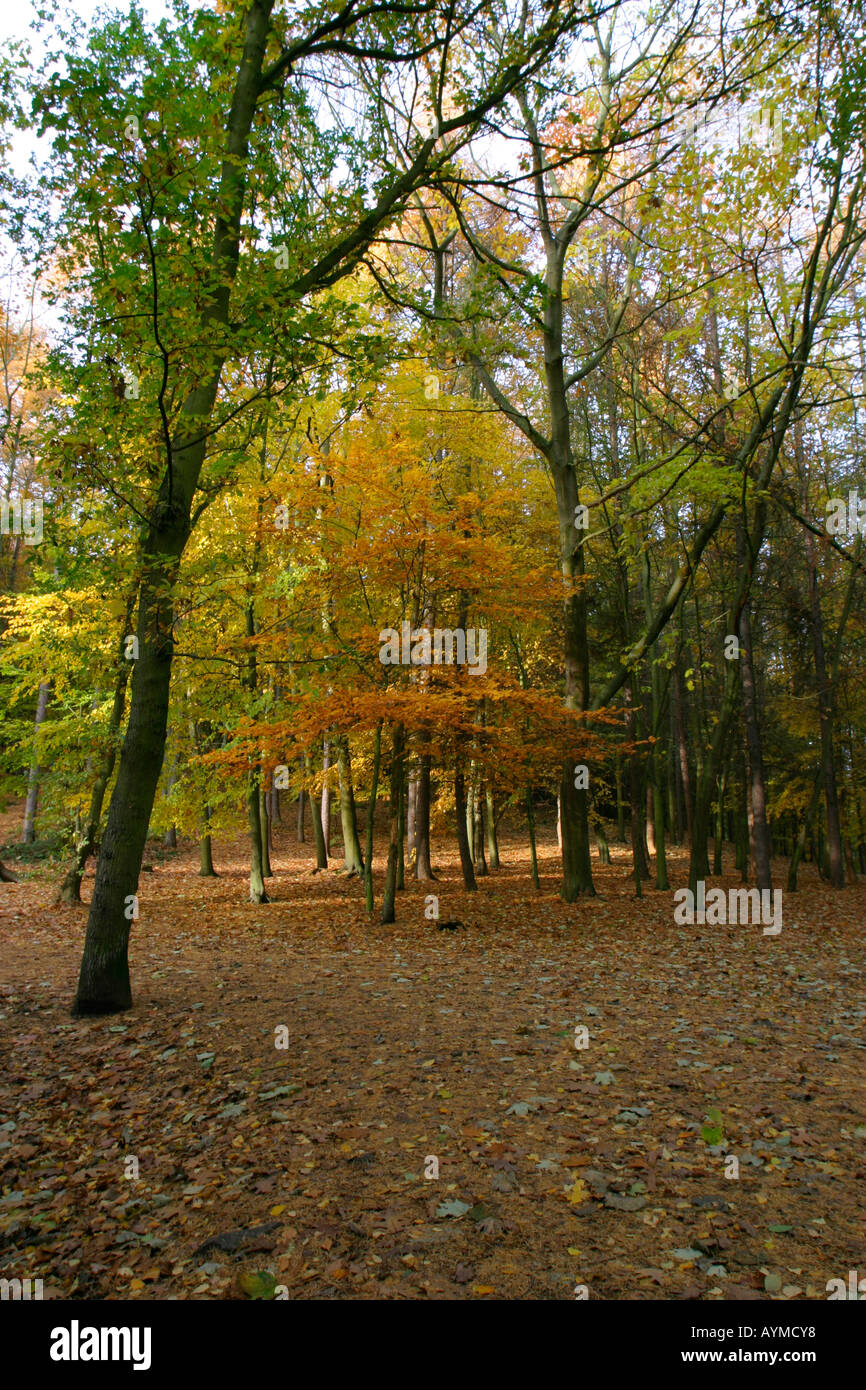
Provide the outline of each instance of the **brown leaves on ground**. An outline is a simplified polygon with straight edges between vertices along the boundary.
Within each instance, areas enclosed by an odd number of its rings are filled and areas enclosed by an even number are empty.
[[[454,854],[436,856],[442,879],[398,894],[398,923],[386,929],[365,917],[362,884],[334,873],[309,875],[311,846],[294,846],[283,832],[265,906],[245,904],[244,845],[216,847],[220,878],[202,881],[192,847],[143,878],[131,953],[135,1008],[125,1015],[81,1022],[69,1017],[83,933],[85,910],[51,906],[55,879],[40,871],[2,889],[0,912],[5,980],[0,997],[0,1274],[44,1278],[47,1294],[88,1298],[572,1298],[576,1284],[603,1298],[826,1298],[826,1282],[863,1265],[864,1177],[862,930],[866,888],[834,894],[804,870],[801,893],[785,897],[783,931],[773,939],[756,927],[674,927],[672,894],[650,890],[636,902],[624,850],[596,874],[600,897],[568,906],[559,901],[555,845],[542,845],[542,892],[532,891],[522,839],[505,839],[502,869],[463,894]],[[423,914],[428,891],[467,930],[441,933]],[[588,1047],[575,1047],[577,1024],[588,1028]],[[274,1046],[281,1024],[288,1029],[288,1049]],[[673,861],[674,882],[684,881],[685,862]]]

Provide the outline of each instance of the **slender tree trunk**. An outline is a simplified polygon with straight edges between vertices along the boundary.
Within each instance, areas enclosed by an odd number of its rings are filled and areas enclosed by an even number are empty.
[[[834,888],[841,889],[845,886],[845,880],[834,746],[834,688],[828,677],[816,560],[812,536],[807,534],[805,542],[807,554],[811,626],[817,689],[821,753],[821,779],[824,791],[826,815],[830,881]]]
[[[331,797],[330,780],[328,776],[328,771],[330,767],[330,740],[325,740],[323,746],[323,770],[324,776],[321,800],[321,820],[326,856],[330,857],[331,851]]]
[[[628,767],[631,820],[631,839],[633,862],[633,872],[637,882],[649,879],[650,874],[644,834],[641,762],[637,748],[633,747],[629,755]],[[632,685],[630,681],[624,686],[624,695],[627,711],[627,735],[633,746],[639,737]]]
[[[72,904],[81,902],[80,891],[87,862],[95,850],[106,790],[114,770],[118,748],[118,739],[125,707],[126,691],[130,673],[130,664],[123,655],[126,624],[124,624],[117,661],[114,695],[106,736],[106,742],[91,792],[90,809],[82,832],[77,838],[74,857],[59,888],[58,901]],[[131,612],[132,600],[127,607],[127,623]]]
[[[347,735],[342,735],[337,741],[340,795],[340,811],[344,852],[344,865],[350,876],[359,876],[363,874],[363,863],[357,823],[357,811],[354,793],[350,748]]]
[[[531,786],[526,787],[525,798],[530,852],[531,870],[531,875],[534,887],[540,890],[540,883],[538,869],[535,822],[535,814],[533,800],[533,791]]]
[[[772,889],[771,854],[769,832],[766,811],[766,795],[761,738],[758,717],[749,602],[747,598],[741,610],[739,625],[740,654],[739,661],[742,693],[743,713],[749,757],[749,777],[753,848],[757,888],[763,890]]]
[[[380,720],[376,727],[371,788],[367,809],[366,830],[366,849],[364,867],[366,909],[369,915],[374,911],[374,898],[372,868],[375,813],[381,757],[381,739],[382,721]]]
[[[307,793],[310,804],[312,824],[316,851],[316,872],[328,869],[328,860],[323,829],[320,808],[315,795],[311,789]],[[308,754],[305,760],[308,777],[312,775],[312,762]]]
[[[694,824],[694,806],[688,756],[688,746],[684,708],[684,699],[678,662],[673,673],[672,680],[674,715],[677,743],[679,780],[678,784],[682,798],[685,818],[684,827],[680,828],[679,838],[681,843],[685,834],[685,841],[688,845],[692,844]]]
[[[459,749],[458,751],[454,779],[456,826],[463,880],[466,891],[477,891],[477,887],[467,828],[467,802],[464,772],[459,760]]]
[[[416,853],[417,848],[415,827],[416,815],[416,804],[418,781],[418,771],[416,767],[410,773],[408,783],[407,806],[407,850],[410,870],[415,871]]]
[[[398,854],[396,887],[398,891],[405,891],[405,836],[406,806],[408,786],[405,771],[405,745],[404,748],[404,766],[401,781],[399,798],[397,834],[398,838]]]
[[[712,804],[718,770],[734,718],[739,680],[735,662],[726,662],[724,695],[718,721],[713,732],[710,748],[704,760],[694,805],[693,828],[690,861],[689,888],[695,894],[697,882],[706,880],[711,875],[707,849],[711,818]]]
[[[474,783],[472,803],[473,860],[476,876],[488,876],[488,867],[485,853],[484,818],[483,814],[484,802],[480,773],[477,769],[474,774]]]
[[[415,846],[416,850],[415,867],[416,878],[420,881],[431,881],[436,878],[431,866],[431,846],[430,823],[431,799],[431,756],[429,751],[424,750],[420,757],[417,781],[414,824]]]
[[[623,793],[623,772],[621,751],[617,748],[615,758],[615,775],[617,818],[617,839],[619,843],[626,843],[626,822],[625,801]]]
[[[392,730],[392,746],[390,776],[389,807],[389,846],[384,889],[381,922],[387,924],[394,922],[399,850],[400,852],[400,806],[403,776],[403,725],[395,724]]]
[[[495,809],[495,793],[488,783],[486,790],[486,816],[487,838],[487,852],[490,869],[500,869],[500,862]]]
[[[599,861],[601,865],[608,865],[611,863],[611,858],[609,846],[604,825],[600,817],[595,817],[594,826],[598,847]]]
[[[264,877],[264,846],[260,810],[260,787],[258,774],[253,773],[249,775],[247,793],[247,807],[250,845],[250,872],[249,899],[251,903],[261,904],[269,901],[265,888]]]
[[[297,811],[297,843],[305,843],[305,789],[301,787],[298,794]]]
[[[40,776],[42,771],[39,765],[40,728],[45,718],[49,695],[49,683],[42,680],[39,684],[34,724],[34,752],[29,774],[21,841],[25,845],[34,844],[36,837],[36,830],[35,826]]]
[[[723,773],[719,782],[717,802],[716,806],[713,872],[714,876],[720,876],[723,871],[724,806],[727,780],[726,773]]]

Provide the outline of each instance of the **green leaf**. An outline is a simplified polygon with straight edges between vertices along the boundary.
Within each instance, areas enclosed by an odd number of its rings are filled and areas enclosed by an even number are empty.
[[[239,1275],[238,1284],[241,1290],[248,1299],[261,1301],[274,1299],[276,1287],[275,1277],[268,1271],[259,1271],[257,1272],[244,1272]]]

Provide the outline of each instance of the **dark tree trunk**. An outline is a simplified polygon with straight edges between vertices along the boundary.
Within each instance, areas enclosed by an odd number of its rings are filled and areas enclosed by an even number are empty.
[[[540,888],[538,869],[535,822],[535,816],[532,787],[527,786],[525,796],[530,853],[531,873],[533,884],[536,889]]]
[[[431,881],[435,879],[431,864],[430,811],[431,807],[431,754],[426,751],[421,754],[418,772],[415,806],[414,832],[416,853],[415,864],[416,878],[420,881]]]
[[[739,625],[740,654],[739,660],[744,720],[748,751],[752,844],[757,888],[763,890],[772,889],[771,851],[766,809],[766,792],[761,739],[758,714],[749,602],[747,598],[741,610]]]
[[[125,910],[129,896],[136,893],[149,822],[164,757],[173,649],[173,594],[181,558],[190,533],[193,499],[205,456],[208,432],[201,425],[212,417],[224,361],[217,354],[210,372],[194,388],[181,407],[181,419],[170,446],[170,465],[164,473],[142,545],[138,632],[139,653],[132,679],[130,716],[101,846],[73,1012],[82,1015],[102,1014],[128,1009],[132,1003],[128,961],[130,922]],[[271,17],[269,6],[252,7],[247,17],[244,48],[228,122],[226,149],[214,222],[213,261],[221,281],[202,311],[202,328],[206,335],[228,324],[231,289],[237,272],[250,133],[256,109]]]
[[[257,774],[250,774],[247,792],[247,806],[250,848],[250,871],[249,900],[253,903],[265,903],[269,902],[264,883],[265,872],[264,865],[264,841],[260,810],[260,793],[259,778]]]
[[[389,845],[381,919],[382,924],[394,923],[398,864],[400,845],[400,805],[404,767],[403,762],[403,726],[395,723],[392,732],[392,751],[391,755],[389,803]]]
[[[132,601],[127,606],[127,617],[121,637],[113,702],[107,732],[107,741],[92,789],[89,813],[82,833],[77,840],[74,859],[59,888],[58,900],[68,903],[80,903],[80,890],[87,862],[96,846],[105,795],[117,758],[119,732],[122,724],[130,665],[123,655],[126,626],[131,615]]]
[[[816,562],[812,537],[807,534],[806,543],[809,578],[810,613],[817,688],[821,753],[821,778],[825,799],[830,883],[839,890],[845,886],[845,880],[834,746],[834,688],[828,676]]]

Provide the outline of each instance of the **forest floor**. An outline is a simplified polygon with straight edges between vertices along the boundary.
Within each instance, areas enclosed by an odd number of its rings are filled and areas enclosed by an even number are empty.
[[[797,895],[785,895],[781,935],[763,936],[760,926],[675,926],[672,893],[647,889],[636,901],[625,847],[613,846],[614,864],[596,870],[598,897],[567,906],[559,899],[556,844],[541,842],[542,889],[533,891],[523,837],[503,836],[503,868],[464,894],[454,847],[433,846],[440,880],[399,893],[396,926],[367,922],[362,885],[335,872],[312,874],[313,850],[281,827],[268,906],[248,905],[244,844],[215,843],[216,879],[200,879],[195,845],[165,854],[149,845],[131,948],[134,1008],[124,1015],[81,1021],[70,1018],[86,911],[53,905],[57,866],[24,866],[19,884],[0,884],[0,1276],[43,1278],[46,1296],[97,1299],[227,1298],[286,1289],[290,1298],[574,1298],[577,1284],[602,1299],[825,1299],[827,1282],[866,1268],[866,1134],[863,942],[866,884],[833,894],[807,865]],[[430,891],[465,928],[445,932],[423,914]],[[675,887],[687,880],[686,859],[675,850],[670,867]],[[576,1047],[576,1024],[588,1028],[588,1047]],[[0,818],[0,839],[12,838],[12,818]]]

